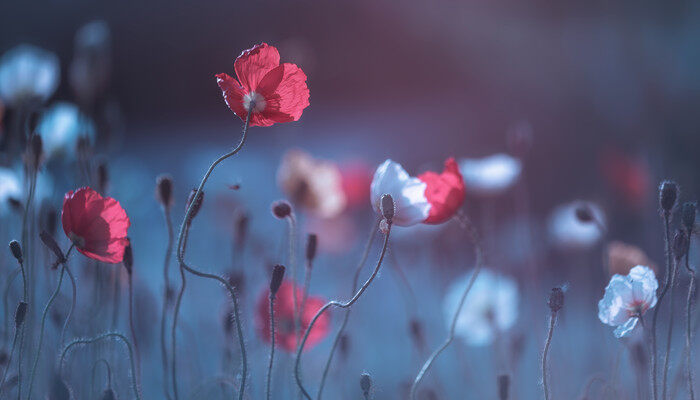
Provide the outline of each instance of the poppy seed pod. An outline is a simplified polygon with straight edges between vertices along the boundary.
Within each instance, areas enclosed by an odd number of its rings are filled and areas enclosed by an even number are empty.
[[[16,328],[19,328],[23,323],[25,319],[28,305],[26,302],[20,302],[17,307],[15,314],[15,324]]]
[[[392,196],[388,194],[384,194],[381,198],[380,208],[383,217],[390,223],[392,222],[395,212],[395,205]]]
[[[46,230],[41,230],[40,237],[45,246],[55,254],[58,262],[62,262],[65,258],[64,254],[55,240],[52,235],[50,235]]]
[[[557,312],[563,308],[564,302],[564,293],[561,287],[554,287],[551,291],[548,302],[548,305],[553,313]]]
[[[685,232],[679,229],[676,232],[673,239],[673,252],[677,261],[683,258],[687,252],[688,246],[688,238]]]
[[[365,398],[369,398],[370,390],[371,390],[372,382],[371,378],[369,374],[365,372],[361,374],[360,382],[360,386],[362,391]]]
[[[202,206],[204,197],[204,191],[200,192],[196,200],[194,198],[197,193],[197,189],[192,189],[189,195],[186,205],[186,210],[190,209],[190,205],[192,205],[192,210],[189,216],[188,223],[190,223],[196,216],[200,210]]]
[[[692,232],[694,228],[696,215],[697,203],[695,202],[687,202],[683,204],[682,213],[682,223],[685,228],[687,232]]]
[[[156,180],[156,197],[157,199],[165,209],[170,209],[173,203],[173,180],[171,176],[167,174],[163,174],[158,176]]]
[[[281,265],[275,265],[273,268],[272,276],[270,284],[270,297],[274,297],[279,289],[282,283],[285,271],[285,267]]]
[[[130,240],[128,240],[128,245],[125,247],[123,257],[123,261],[122,261],[129,275],[131,275],[133,270],[133,253],[132,246]]]
[[[272,203],[272,212],[275,217],[279,219],[283,219],[291,215],[292,209],[291,205],[287,201],[283,200],[279,200]]]
[[[306,258],[309,262],[314,260],[317,250],[317,245],[318,239],[317,235],[312,233],[313,234],[308,234],[307,238],[306,247]]]
[[[659,200],[661,209],[666,213],[670,213],[672,211],[676,204],[679,192],[678,185],[673,181],[667,180],[662,182],[659,188]]]
[[[503,374],[498,376],[497,380],[499,400],[508,400],[509,396],[510,384],[510,376],[506,374]]]
[[[23,263],[23,256],[22,249],[18,241],[14,240],[12,240],[9,244],[10,249],[13,255],[17,260],[19,263]]]

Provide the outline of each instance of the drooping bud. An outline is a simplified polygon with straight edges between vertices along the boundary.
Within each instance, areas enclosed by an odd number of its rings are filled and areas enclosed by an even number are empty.
[[[52,235],[50,235],[46,230],[41,230],[40,237],[45,246],[55,254],[57,258],[57,262],[54,264],[53,269],[61,262],[65,259],[65,257],[62,251]]]
[[[127,238],[129,244],[125,247],[123,257],[123,261],[122,261],[129,275],[132,275],[133,267],[133,252],[132,245],[130,239]]]
[[[234,220],[234,242],[237,250],[241,250],[245,243],[249,226],[250,219],[249,214],[243,211],[235,213]]]
[[[275,217],[279,219],[283,219],[291,215],[292,209],[291,205],[287,201],[283,200],[279,200],[272,203],[272,212]]]
[[[380,208],[381,210],[382,216],[386,219],[388,223],[391,223],[395,214],[395,205],[392,197],[388,194],[384,194],[381,198]]]
[[[694,229],[696,214],[697,206],[697,202],[687,202],[683,204],[682,213],[682,223],[685,228],[687,232],[692,232]]]
[[[365,399],[369,399],[371,389],[372,385],[372,381],[370,375],[366,372],[361,374],[360,382],[360,386],[363,393],[363,395]]]
[[[670,213],[672,211],[676,204],[679,192],[678,185],[673,181],[667,180],[662,182],[659,188],[659,201],[661,209],[666,213]]]
[[[101,159],[98,164],[96,168],[96,174],[98,191],[104,195],[108,189],[109,181],[109,173],[107,163],[105,159]]]
[[[273,267],[272,277],[270,284],[270,297],[274,297],[279,289],[282,283],[285,271],[285,267],[278,264]]]
[[[186,211],[190,209],[190,205],[192,205],[192,209],[188,219],[187,223],[191,223],[191,222],[196,216],[200,210],[202,206],[204,198],[204,191],[200,192],[196,200],[194,198],[197,193],[197,189],[192,189],[189,195],[186,205]]]
[[[173,203],[173,180],[171,176],[167,174],[163,174],[158,176],[156,180],[156,197],[159,202],[166,210],[170,209]]]
[[[562,309],[564,302],[564,292],[561,287],[556,287],[551,290],[548,302],[548,305],[553,313],[555,313]]]
[[[497,381],[498,387],[498,392],[499,400],[509,400],[510,380],[510,376],[506,374],[498,375]]]
[[[318,239],[317,235],[312,233],[313,234],[308,234],[307,238],[306,247],[306,258],[309,262],[313,261],[316,255],[317,249],[317,243]]]
[[[26,302],[20,302],[17,307],[15,314],[15,324],[16,328],[20,328],[23,323],[25,319],[28,305]]]
[[[675,256],[676,260],[680,260],[684,257],[687,252],[688,248],[688,238],[685,232],[679,229],[676,232],[673,239],[673,252]]]
[[[23,263],[23,256],[22,249],[18,241],[14,240],[12,240],[9,244],[10,249],[13,255],[17,260],[20,264]]]

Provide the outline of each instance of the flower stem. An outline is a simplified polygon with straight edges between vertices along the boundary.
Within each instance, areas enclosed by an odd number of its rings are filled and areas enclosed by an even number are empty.
[[[291,278],[293,289],[293,313],[294,329],[296,341],[295,340],[296,346],[299,346],[300,332],[300,311],[297,299],[297,273],[295,256],[296,242],[296,220],[292,212],[287,218],[289,227],[289,259],[288,261],[291,268]]]
[[[3,341],[6,346],[8,339],[8,333],[10,330],[8,327],[9,312],[8,308],[9,300],[9,294],[12,284],[16,278],[20,273],[21,268],[18,267],[11,272],[6,279],[6,283],[4,288],[3,293],[4,325],[4,337]]]
[[[324,368],[317,395],[317,400],[321,399],[323,390],[334,354],[348,322],[351,310],[349,307],[345,312],[343,320],[339,329],[335,337]],[[366,245],[360,261],[356,267],[352,282],[351,293],[352,294],[356,292],[360,274],[364,266],[369,255],[370,250],[376,234],[380,220],[378,219],[373,225]]]
[[[669,294],[671,303],[670,310],[670,315],[667,339],[662,378],[662,399],[666,399],[668,378],[668,374],[670,359],[670,353],[673,331],[675,302],[674,291],[676,283],[678,268],[677,264],[679,260],[676,260],[672,266],[670,286],[670,292]]]
[[[134,349],[134,354],[136,366],[135,375],[140,376],[141,375],[140,354],[135,328],[133,316],[133,305],[134,301],[133,284],[133,277],[132,273],[128,273],[129,297],[129,322],[130,332],[132,337]]]
[[[476,258],[476,266],[464,291],[461,297],[451,323],[449,333],[446,339],[428,358],[417,375],[412,384],[410,392],[410,399],[413,400],[416,398],[416,392],[418,386],[436,358],[449,346],[454,339],[457,321],[466,298],[481,270],[483,265],[483,252],[480,237],[475,227],[466,215],[461,215],[461,221],[469,231],[475,248]]]
[[[168,291],[170,290],[169,271],[170,260],[171,256],[174,238],[172,220],[169,209],[165,208],[163,209],[168,235],[168,241],[165,256],[163,270],[165,286],[163,293],[163,298],[160,335],[163,376],[163,388],[165,396],[169,400],[171,399],[170,392],[168,386],[168,357],[166,341],[166,329],[168,302]]]
[[[686,341],[685,346],[687,375],[687,379],[689,395],[689,400],[695,400],[693,377],[692,358],[692,334],[691,330],[692,310],[692,296],[696,278],[694,269],[691,268],[689,264],[689,256],[691,232],[688,230],[688,244],[685,259],[685,267],[690,275],[690,281],[688,291],[686,309]]]
[[[184,259],[185,249],[185,241],[188,231],[188,227],[196,201],[192,201],[187,210],[180,228],[177,245],[177,259],[181,269],[182,284],[174,314],[172,334],[173,338],[172,346],[173,350],[172,355],[174,398],[178,400],[175,366],[175,349],[176,345],[175,340],[175,329],[179,310],[179,306],[185,289],[185,282],[183,269],[197,276],[212,279],[218,281],[224,285],[231,296],[234,307],[234,313],[242,359],[241,382],[239,394],[239,400],[243,400],[247,375],[247,360],[241,322],[238,307],[238,302],[236,294],[230,284],[224,279],[216,275],[204,273],[190,267],[186,264]],[[203,189],[211,174],[217,165],[226,159],[238,153],[242,148],[245,142],[249,125],[251,113],[247,113],[246,119],[239,144],[232,150],[216,159],[207,170],[192,199],[197,200],[201,194]],[[250,106],[252,110],[254,106],[252,102]]]
[[[650,360],[651,366],[650,370],[651,376],[651,383],[653,396],[653,400],[658,400],[657,368],[656,345],[656,329],[658,313],[663,299],[669,287],[671,272],[672,257],[670,231],[670,220],[671,216],[670,212],[665,212],[663,213],[666,257],[666,274],[664,284],[658,298],[658,300],[652,316],[652,321],[650,334],[651,338],[651,343]]]
[[[312,400],[309,394],[303,386],[300,375],[300,369],[301,355],[311,330],[320,316],[328,309],[332,307],[349,308],[358,300],[377,275],[382,264],[388,245],[392,224],[389,222],[387,232],[385,236],[379,259],[375,268],[371,275],[354,295],[351,299],[346,302],[335,301],[331,301],[327,303],[318,311],[310,322],[307,328],[300,344],[297,349],[294,373],[296,382],[303,395],[308,400]]]
[[[12,343],[11,348],[7,362],[7,365],[4,371],[2,378],[0,382],[0,393],[1,395],[4,388],[7,375],[12,363],[12,359],[17,343],[18,338],[20,334],[21,329],[23,329],[23,325],[22,327],[16,328]]]
[[[548,369],[547,365],[548,359],[548,355],[551,344],[554,328],[556,323],[557,315],[556,311],[552,311],[550,318],[550,321],[548,333],[543,353],[542,360],[542,377],[545,400],[549,400],[551,396],[548,381]]]
[[[76,306],[76,298],[77,294],[76,283],[75,279],[68,265],[65,265],[65,269],[71,281],[72,289],[72,295],[71,304],[70,308],[63,325],[61,333],[60,342],[62,346],[65,339],[65,335],[67,328],[70,323],[74,311]]]
[[[267,400],[271,400],[271,384],[273,365],[275,346],[275,330],[274,309],[274,305],[275,295],[271,293],[269,299],[270,326],[271,338],[271,345],[267,375],[266,382],[266,396]]]
[[[59,363],[59,375],[62,375],[63,366],[67,353],[75,346],[81,344],[90,344],[108,338],[115,338],[120,340],[127,346],[132,373],[131,376],[133,390],[137,400],[141,400],[141,396],[140,389],[137,383],[136,372],[133,355],[132,346],[129,340],[125,336],[120,333],[114,332],[107,332],[91,338],[74,340],[65,347],[60,356]]]

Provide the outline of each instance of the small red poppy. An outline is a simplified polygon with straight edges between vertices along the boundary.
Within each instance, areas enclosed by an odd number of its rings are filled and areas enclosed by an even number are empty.
[[[285,280],[280,287],[276,295],[274,307],[276,346],[293,353],[296,349],[296,337],[294,329],[295,324],[294,320],[293,285],[291,281]],[[266,342],[270,342],[269,288],[260,295],[257,305],[256,324],[259,336]],[[304,347],[305,351],[317,344],[327,336],[330,330],[330,316],[327,311],[319,317],[310,332]],[[325,304],[325,300],[319,297],[309,296],[300,315],[301,328],[299,335],[300,341],[311,321],[320,308]],[[303,289],[297,286],[297,305],[301,307]]]
[[[127,231],[130,225],[130,221],[125,211],[116,200],[110,197],[104,197],[89,187],[83,187],[65,194],[62,212],[62,224],[65,233],[78,250],[87,257],[107,263],[118,263],[123,260],[124,250],[129,243],[127,236]]]
[[[417,177],[426,184],[425,197],[431,205],[428,216],[424,223],[431,224],[440,224],[452,218],[464,202],[466,193],[465,185],[457,164],[453,158],[450,158],[445,161],[445,168],[441,174],[430,171],[425,172]]]
[[[217,82],[223,93],[226,103],[235,114],[245,121],[253,103],[252,113],[249,124],[253,126],[270,126],[277,123],[296,121],[301,117],[303,111],[309,104],[309,90],[306,83],[307,76],[296,64],[286,63],[280,64],[280,56],[278,51],[275,47],[262,43],[242,52],[235,61],[234,66],[238,80],[224,73],[216,74]]]

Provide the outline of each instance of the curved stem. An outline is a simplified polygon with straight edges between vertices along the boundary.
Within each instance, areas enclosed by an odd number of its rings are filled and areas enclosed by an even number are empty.
[[[74,277],[68,265],[65,265],[65,269],[70,279],[72,287],[72,296],[71,305],[68,313],[66,319],[62,328],[60,340],[61,345],[63,345],[65,341],[65,335],[68,325],[69,325],[76,306],[76,296],[77,298],[76,282]]]
[[[680,260],[676,259],[672,268],[669,294],[671,303],[670,310],[670,315],[664,362],[662,378],[662,399],[666,399],[669,366],[670,360],[670,355],[671,343],[673,332],[675,302],[674,291],[676,283],[678,268],[677,264]]]
[[[553,311],[550,317],[550,322],[549,326],[548,335],[545,344],[542,361],[542,373],[543,387],[545,398],[545,400],[550,400],[550,389],[548,383],[548,369],[547,365],[548,359],[548,355],[551,344],[554,328],[556,323],[557,313]]]
[[[656,327],[658,314],[663,298],[664,298],[669,286],[671,271],[672,255],[670,237],[670,219],[671,217],[669,212],[663,212],[666,258],[666,274],[664,283],[652,316],[652,320],[650,336],[651,336],[651,345],[650,358],[651,366],[650,370],[651,376],[651,383],[653,396],[653,400],[658,400],[657,370],[656,347]]]
[[[168,241],[165,255],[163,271],[165,285],[163,295],[160,336],[163,376],[163,390],[166,397],[169,400],[171,399],[170,392],[168,386],[168,358],[166,340],[166,330],[168,299],[168,292],[170,289],[169,272],[169,268],[174,238],[171,215],[168,209],[164,208],[164,216],[166,223],[168,235]]]
[[[137,385],[136,372],[133,355],[132,346],[128,339],[120,333],[114,332],[107,332],[91,338],[74,340],[65,347],[60,356],[59,363],[59,375],[62,376],[63,365],[67,354],[70,350],[73,347],[80,344],[91,344],[97,341],[109,338],[116,338],[122,341],[127,346],[132,373],[131,375],[133,390],[135,395],[138,400],[142,399],[139,386]]]
[[[176,400],[178,400],[177,373],[176,369],[177,365],[176,338],[176,331],[180,307],[186,286],[186,278],[185,271],[182,265],[180,265],[179,269],[181,280],[181,286],[176,301],[171,329],[171,377],[173,388],[173,395]],[[187,223],[185,232],[188,232],[191,223]],[[182,244],[186,247],[187,238],[186,236]]]
[[[140,377],[141,373],[140,356],[140,352],[137,339],[136,334],[133,316],[133,304],[134,300],[133,285],[133,278],[132,273],[128,273],[129,297],[129,325],[134,347],[136,363],[136,369],[135,374]]]
[[[234,306],[234,317],[236,321],[239,342],[241,349],[242,366],[241,377],[241,382],[239,394],[239,400],[244,398],[245,385],[247,377],[247,362],[244,339],[239,315],[237,298],[232,288],[226,280],[216,275],[208,274],[200,272],[186,265],[184,258],[185,248],[184,244],[187,234],[189,223],[196,201],[192,201],[187,210],[179,231],[177,246],[177,259],[180,267],[195,275],[216,280],[222,283],[227,289],[231,295]],[[251,112],[247,114],[241,138],[239,144],[231,151],[221,156],[213,162],[207,170],[192,199],[198,199],[202,192],[203,188],[216,166],[223,161],[239,152],[243,146],[245,142],[250,121]],[[174,314],[173,329],[172,336],[175,337],[175,329],[179,308],[177,306]],[[176,400],[178,397],[176,391],[176,374],[173,367],[173,378],[174,396]],[[184,273],[181,274],[183,278],[181,291],[179,295],[178,303],[180,302],[185,286]],[[174,350],[172,356],[173,360],[172,365],[175,366],[175,355]],[[254,109],[254,102],[251,102],[250,109]],[[173,341],[173,350],[175,347],[175,342]]]
[[[695,400],[694,387],[694,382],[692,362],[692,333],[691,329],[692,311],[692,296],[696,278],[695,275],[695,271],[689,266],[689,256],[691,232],[688,230],[687,235],[689,239],[685,259],[685,267],[690,275],[690,281],[688,291],[686,309],[686,342],[685,347],[686,357],[687,379],[689,395],[689,400]]]
[[[275,345],[275,331],[274,308],[274,303],[275,297],[272,293],[269,298],[270,329],[271,335],[271,345],[269,361],[266,383],[266,396],[267,400],[270,400],[271,390],[271,380],[272,376],[274,355]]]
[[[476,266],[464,291],[461,297],[451,323],[448,336],[441,346],[438,347],[429,357],[423,365],[413,382],[410,392],[410,399],[413,400],[416,398],[416,392],[418,386],[436,358],[450,345],[454,338],[457,321],[466,298],[481,270],[483,265],[483,253],[480,238],[476,229],[466,215],[461,215],[462,223],[466,224],[465,228],[469,229],[475,247],[476,259]]]
[[[321,399],[323,390],[334,354],[337,347],[348,322],[351,310],[352,309],[346,309],[340,328],[335,337],[324,368],[317,395],[317,400]],[[379,225],[381,219],[378,219],[373,225],[366,245],[360,261],[357,266],[354,273],[351,290],[351,294],[355,293],[359,279],[359,276],[365,264],[367,259]]]
[[[300,369],[301,355],[311,330],[320,316],[330,307],[349,308],[358,300],[377,275],[379,271],[386,253],[392,225],[393,224],[389,223],[387,232],[385,236],[379,259],[375,268],[371,275],[351,299],[346,302],[335,301],[331,301],[327,303],[318,311],[310,322],[306,330],[302,340],[297,350],[294,372],[296,382],[303,395],[307,400],[311,400],[311,397],[304,387],[300,375]]]

